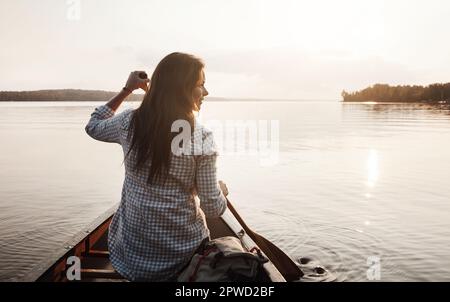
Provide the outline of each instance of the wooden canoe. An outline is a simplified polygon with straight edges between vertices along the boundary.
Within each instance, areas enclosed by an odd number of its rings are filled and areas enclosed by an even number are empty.
[[[32,270],[22,281],[55,282],[63,282],[68,281],[66,274],[68,269],[72,263],[67,264],[68,257],[76,256],[80,259],[81,267],[81,281],[88,282],[115,281],[126,281],[123,277],[116,272],[109,261],[109,254],[107,246],[108,228],[117,207],[115,206],[96,219],[90,226],[83,230],[78,234],[63,247],[48,257],[48,261],[45,261],[40,265]],[[234,236],[240,238],[244,246],[248,251],[259,247],[247,233],[231,211],[228,208],[225,213],[220,218],[212,219],[207,219],[207,225],[210,230],[212,239],[224,236]],[[264,264],[264,271],[267,282],[285,282],[286,280],[274,264],[274,262],[270,261]],[[263,254],[265,254],[263,249],[261,249]]]

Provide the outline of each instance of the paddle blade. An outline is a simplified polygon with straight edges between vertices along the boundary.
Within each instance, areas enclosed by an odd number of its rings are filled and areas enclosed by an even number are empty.
[[[262,236],[256,233],[249,228],[244,221],[237,212],[227,197],[227,204],[229,209],[241,225],[245,231],[252,239],[270,260],[275,266],[287,281],[292,281],[299,280],[304,274],[294,261],[280,249],[274,244]]]

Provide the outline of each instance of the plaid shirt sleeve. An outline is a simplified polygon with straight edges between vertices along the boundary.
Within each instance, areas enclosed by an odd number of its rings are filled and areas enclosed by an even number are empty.
[[[219,217],[224,213],[227,207],[226,199],[221,190],[218,184],[217,175],[216,160],[218,155],[214,141],[212,132],[206,131],[203,143],[203,153],[204,155],[200,156],[197,168],[196,180],[197,190],[197,194],[200,200],[200,206],[206,217]]]
[[[115,111],[110,108],[106,105],[98,106],[91,115],[91,117],[87,124],[85,128],[87,134],[93,138],[100,141],[112,143],[120,143],[120,128],[122,120],[122,114],[115,115]]]

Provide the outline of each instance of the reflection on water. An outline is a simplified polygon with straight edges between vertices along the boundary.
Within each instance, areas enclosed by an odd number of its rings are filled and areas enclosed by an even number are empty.
[[[450,163],[450,118],[448,106],[423,104],[375,104],[327,102],[205,102],[201,115],[203,119],[232,120],[280,120],[280,151],[278,165],[266,167],[260,165],[258,158],[250,156],[221,156],[219,160],[219,176],[228,183],[231,199],[249,225],[290,254],[309,276],[302,281],[367,281],[371,271],[372,259],[379,259],[381,281],[450,281],[450,211],[448,182]],[[47,256],[49,250],[56,249],[101,213],[119,200],[123,177],[122,154],[120,146],[93,141],[84,132],[84,125],[96,103],[0,103],[0,138],[3,142],[0,163],[0,280],[15,280],[24,275]]]
[[[374,187],[376,182],[378,178],[378,165],[378,156],[377,151],[372,149],[369,153],[368,160],[368,186],[370,187]]]

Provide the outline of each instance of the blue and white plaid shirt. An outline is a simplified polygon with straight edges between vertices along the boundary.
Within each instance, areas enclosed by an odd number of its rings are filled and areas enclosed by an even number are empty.
[[[171,155],[171,162],[167,180],[165,184],[148,185],[149,164],[136,172],[133,168],[136,161],[136,151],[132,151],[125,161],[125,176],[120,204],[110,226],[108,242],[111,262],[115,269],[124,277],[133,281],[163,281],[173,278],[190,260],[199,244],[210,235],[205,222],[205,217],[219,217],[226,209],[226,200],[218,185],[216,174],[216,160],[217,154],[212,133],[196,121],[192,137],[192,141],[203,142],[203,155]],[[105,105],[96,108],[85,128],[86,132],[93,138],[100,141],[120,144],[125,155],[128,151],[131,143],[127,138],[133,109],[128,109],[116,115],[112,109]],[[195,189],[200,200],[200,205],[195,201],[193,191]]]

